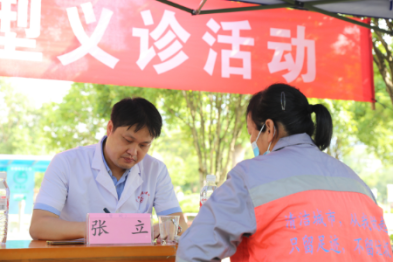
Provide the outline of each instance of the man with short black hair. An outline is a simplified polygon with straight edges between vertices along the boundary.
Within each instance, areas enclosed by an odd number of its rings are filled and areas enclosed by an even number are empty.
[[[162,118],[155,106],[143,98],[125,98],[113,106],[110,120],[107,125],[107,133],[98,144],[76,148],[57,154],[53,159],[46,172],[35,204],[31,223],[30,232],[33,239],[45,239],[58,240],[82,238],[85,233],[87,213],[103,213],[104,207],[114,213],[151,213],[153,206],[158,215],[180,215],[180,222],[183,232],[187,227],[170,179],[166,166],[160,161],[147,154],[153,140],[161,134]]]

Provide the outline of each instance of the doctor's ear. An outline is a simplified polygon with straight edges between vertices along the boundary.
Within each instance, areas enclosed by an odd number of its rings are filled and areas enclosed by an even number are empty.
[[[109,136],[113,131],[113,123],[110,119],[107,125],[107,136]]]

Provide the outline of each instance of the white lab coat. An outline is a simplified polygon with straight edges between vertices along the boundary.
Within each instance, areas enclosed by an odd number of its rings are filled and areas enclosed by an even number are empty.
[[[153,206],[158,214],[163,215],[181,212],[166,165],[147,154],[141,162],[132,167],[125,184],[124,190],[119,199],[113,182],[105,167],[102,156],[102,148],[101,143],[84,147],[79,147],[57,154],[51,162],[45,174],[40,191],[37,197],[34,209],[43,209],[59,215],[61,219],[69,221],[86,221],[86,213],[102,213],[105,206],[110,212],[133,213],[151,213]]]

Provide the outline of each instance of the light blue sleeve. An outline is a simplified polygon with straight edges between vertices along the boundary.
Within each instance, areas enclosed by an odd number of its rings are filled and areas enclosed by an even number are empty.
[[[182,212],[182,209],[179,207],[174,207],[176,208],[171,208],[160,212],[156,214],[159,215],[169,215],[175,213]]]
[[[191,226],[181,237],[179,243],[176,257],[176,261],[210,261],[231,256],[234,254],[244,235],[250,235],[256,232],[256,221],[253,204],[247,188],[241,176],[237,174],[232,170],[228,175],[228,180],[219,187],[202,207],[193,222]]]
[[[178,202],[170,176],[165,165],[163,165],[159,171],[159,175],[157,179],[157,184],[154,199],[153,205],[158,215],[167,215],[178,212],[182,212]]]
[[[61,211],[58,210],[48,205],[40,203],[36,203],[34,206],[34,210],[35,209],[41,210],[48,211],[59,216],[60,216]]]

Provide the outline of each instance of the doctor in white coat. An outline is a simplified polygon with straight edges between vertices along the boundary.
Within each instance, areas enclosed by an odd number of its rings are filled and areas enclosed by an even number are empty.
[[[155,106],[143,98],[126,98],[114,105],[107,127],[107,133],[98,144],[76,148],[57,154],[50,164],[45,174],[34,208],[30,229],[30,233],[33,239],[58,240],[84,238],[86,213],[103,213],[103,209],[107,208],[110,212],[131,213],[151,213],[153,206],[158,215],[180,215],[180,224],[184,233],[187,226],[173,188],[166,166],[160,161],[147,154],[153,140],[160,135],[162,124],[162,118]]]

